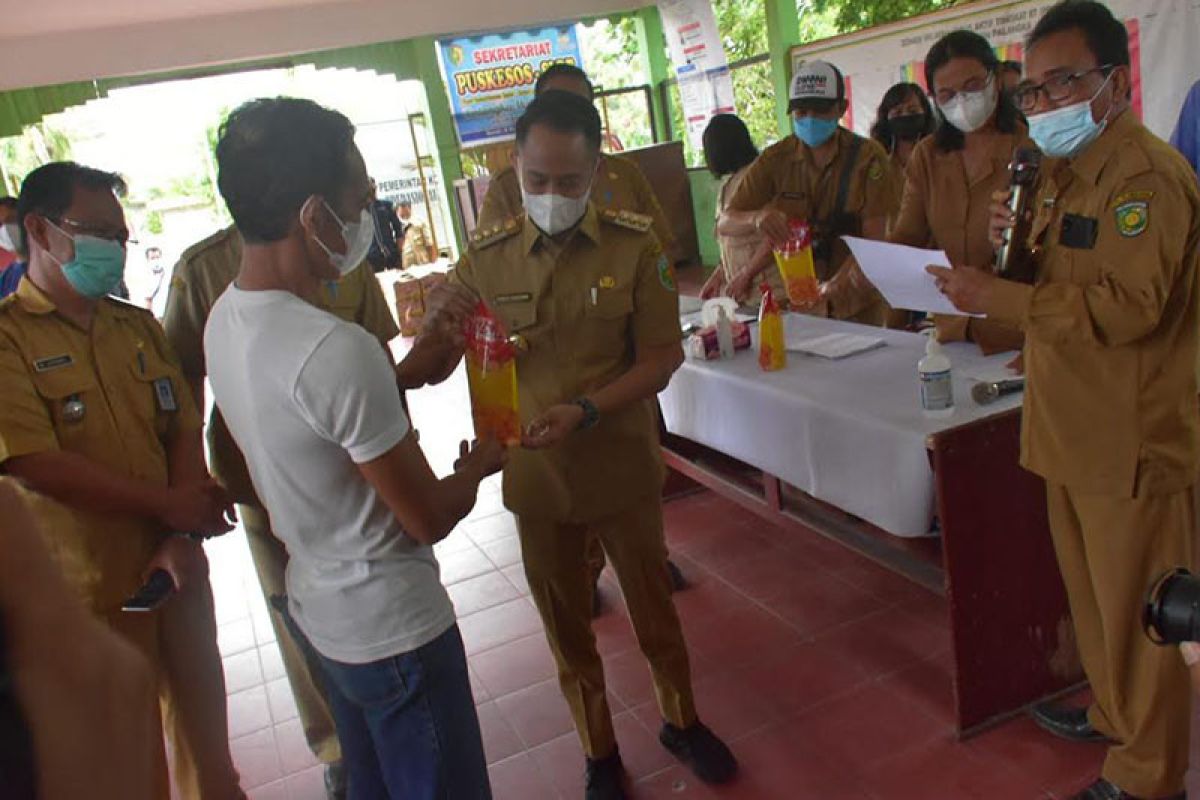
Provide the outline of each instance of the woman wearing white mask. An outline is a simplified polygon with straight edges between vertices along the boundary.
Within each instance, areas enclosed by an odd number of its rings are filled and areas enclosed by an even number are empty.
[[[1000,86],[1000,63],[988,41],[976,33],[962,30],[951,32],[934,44],[925,58],[925,79],[941,116],[936,133],[918,143],[907,166],[906,184],[899,216],[888,237],[890,241],[917,247],[932,246],[946,251],[952,265],[987,264],[993,260],[993,249],[989,237],[989,209],[993,192],[1009,186],[1008,166],[1016,147],[1032,147],[1025,124],[1011,98]],[[977,342],[986,353],[1019,349],[1023,339],[1016,329],[986,320],[941,315],[935,319],[941,341],[969,340]]]

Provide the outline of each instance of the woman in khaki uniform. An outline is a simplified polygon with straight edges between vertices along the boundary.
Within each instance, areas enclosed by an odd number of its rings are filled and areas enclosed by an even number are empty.
[[[734,114],[722,114],[714,117],[709,123],[703,134],[704,155],[709,172],[721,180],[716,211],[716,223],[725,211],[730,199],[740,186],[750,166],[759,154],[743,121]],[[766,264],[768,268],[762,274],[763,278],[770,286],[778,302],[785,302],[786,296],[779,270],[769,268],[773,259],[769,244],[761,234],[755,233],[732,235],[723,235],[717,231],[716,237],[720,250],[720,263],[706,281],[701,290],[701,297],[706,299],[720,295],[741,271]],[[750,298],[758,296],[755,290]]]
[[[999,89],[999,62],[986,39],[970,31],[955,31],[943,37],[930,50],[925,61],[926,78],[943,117],[935,133],[918,143],[906,169],[907,178],[899,215],[887,238],[894,243],[945,250],[952,265],[987,264],[993,260],[993,248],[989,238],[990,205],[993,193],[1009,186],[1008,164],[1016,147],[1034,147],[1011,97]],[[1020,349],[1024,338],[1016,327],[991,320],[941,315],[934,318],[940,341],[975,341],[986,354]]]

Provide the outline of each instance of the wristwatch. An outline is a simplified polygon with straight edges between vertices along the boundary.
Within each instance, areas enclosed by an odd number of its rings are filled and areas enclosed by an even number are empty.
[[[599,411],[592,401],[586,398],[579,398],[573,402],[583,411],[583,418],[579,425],[579,430],[586,430],[595,426],[599,420]]]

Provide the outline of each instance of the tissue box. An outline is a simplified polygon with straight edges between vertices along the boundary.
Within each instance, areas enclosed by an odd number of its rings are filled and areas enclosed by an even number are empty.
[[[688,337],[686,344],[686,352],[689,357],[702,360],[712,360],[720,358],[719,344],[715,325],[711,325]],[[735,351],[749,349],[751,345],[751,337],[749,327],[744,323],[732,321],[731,326]]]

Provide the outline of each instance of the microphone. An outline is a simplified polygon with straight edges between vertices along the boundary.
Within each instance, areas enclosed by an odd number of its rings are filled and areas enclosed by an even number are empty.
[[[1010,180],[1011,194],[1007,205],[1015,219],[1014,227],[1008,233],[996,256],[995,272],[1004,278],[1029,283],[1033,282],[1033,271],[1029,256],[1023,246],[1029,234],[1030,221],[1027,214],[1033,195],[1042,157],[1041,152],[1033,148],[1016,148],[1010,167]]]
[[[1023,391],[1025,383],[1025,377],[1015,378],[992,382],[978,382],[972,388],[972,396],[977,405],[987,405],[1004,396]]]

